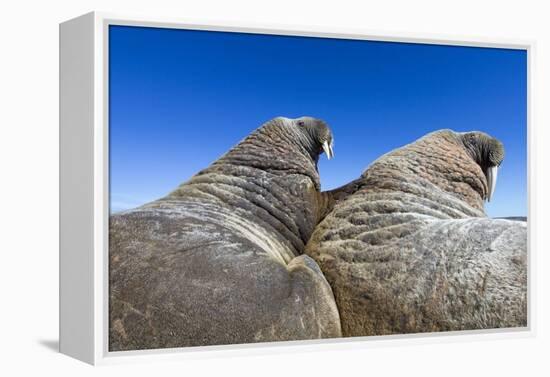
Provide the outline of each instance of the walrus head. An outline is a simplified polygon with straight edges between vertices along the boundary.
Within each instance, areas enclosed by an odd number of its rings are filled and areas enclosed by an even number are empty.
[[[331,130],[323,120],[305,116],[293,120],[294,123],[299,126],[306,136],[312,152],[318,155],[324,152],[327,156],[328,160],[334,156],[333,147],[333,138]]]
[[[490,201],[495,189],[497,180],[498,169],[504,158],[504,147],[500,141],[482,132],[476,131],[472,132],[467,132],[459,134],[462,141],[467,151],[475,162],[480,166],[487,180],[487,189],[486,200]]]

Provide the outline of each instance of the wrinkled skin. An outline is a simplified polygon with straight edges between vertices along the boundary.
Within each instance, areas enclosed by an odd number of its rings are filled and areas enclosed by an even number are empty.
[[[485,216],[483,200],[489,198],[488,168],[497,166],[503,161],[504,149],[497,140],[478,132],[460,134],[449,130],[442,130],[428,135],[411,144],[383,156],[376,161],[355,181],[331,193],[337,202],[334,208],[317,227],[306,248],[306,254],[317,261],[333,289],[341,319],[343,336],[358,336],[527,326],[527,231],[525,222],[491,219]]]
[[[301,252],[328,204],[326,197],[321,195],[317,164],[323,141],[332,144],[332,136],[326,124],[316,119],[304,117],[296,119],[277,118],[265,124],[210,166],[193,177],[166,197],[133,210],[111,216],[109,245],[110,255],[110,330],[109,341],[110,351],[323,338],[341,336],[340,321],[331,289],[316,263]]]

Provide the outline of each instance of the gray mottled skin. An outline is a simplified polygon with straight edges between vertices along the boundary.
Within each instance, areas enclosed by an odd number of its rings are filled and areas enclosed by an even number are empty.
[[[317,261],[333,289],[341,319],[343,336],[355,336],[527,326],[527,278],[526,273],[527,243],[526,223],[486,218],[482,203],[488,194],[487,180],[484,172],[487,167],[500,165],[505,151],[497,140],[478,132],[464,133],[442,130],[428,135],[411,144],[383,156],[373,163],[356,181],[332,192],[337,202],[334,208],[317,227],[306,248],[306,253]]]
[[[331,289],[316,263],[302,253],[306,243],[328,204],[320,189],[317,163],[323,141],[333,142],[331,133],[325,122],[307,117],[297,119],[277,118],[265,124],[210,166],[193,177],[166,197],[133,210],[110,216],[110,351],[122,350],[226,344],[334,337],[341,336],[340,322]]]

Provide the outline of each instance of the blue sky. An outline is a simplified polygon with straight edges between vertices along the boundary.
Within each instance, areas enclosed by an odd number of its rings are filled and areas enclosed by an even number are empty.
[[[493,201],[486,206],[489,216],[527,215],[526,182],[527,60],[526,51],[515,50],[263,35],[117,26],[110,26],[110,183],[112,212],[135,207],[163,196],[215,160],[264,122],[277,116],[296,117],[307,115],[323,119],[330,124],[335,138],[335,159],[328,161],[323,154],[319,166],[323,190],[335,188],[357,177],[373,161],[384,153],[413,141],[431,131],[448,128],[458,131],[482,130],[501,140],[506,148],[506,156],[500,170]]]

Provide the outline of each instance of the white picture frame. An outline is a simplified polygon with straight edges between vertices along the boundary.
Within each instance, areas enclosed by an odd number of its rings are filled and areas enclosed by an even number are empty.
[[[533,219],[534,206],[533,163],[535,131],[532,122],[532,91],[534,42],[522,40],[502,40],[495,38],[481,38],[383,33],[362,30],[334,29],[299,26],[241,24],[226,22],[211,24],[181,20],[92,12],[60,24],[60,352],[91,364],[102,364],[154,359],[180,359],[188,357],[201,357],[305,351],[320,349],[346,349],[361,347],[381,346],[389,342],[414,343],[460,341],[467,341],[490,338],[529,337],[535,335],[534,300],[534,275],[533,224],[528,222],[528,327],[522,328],[368,337],[255,344],[114,352],[108,351],[108,244],[109,188],[108,111],[108,34],[110,25],[125,25],[182,29],[302,36],[484,47],[521,49],[527,51],[528,73],[527,135],[528,141],[528,218]]]

